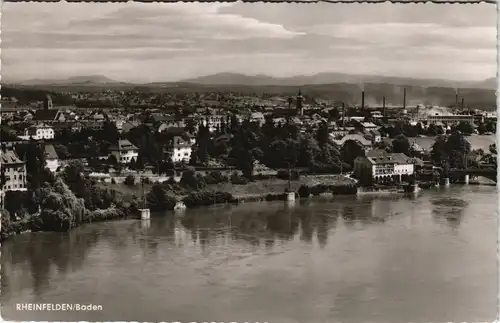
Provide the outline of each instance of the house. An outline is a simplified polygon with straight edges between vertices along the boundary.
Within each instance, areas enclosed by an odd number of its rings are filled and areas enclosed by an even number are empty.
[[[133,160],[137,160],[138,154],[138,148],[131,143],[130,141],[125,139],[126,140],[119,140],[117,144],[110,147],[111,155],[114,156],[119,163],[126,164],[130,163]]]
[[[160,132],[160,133],[170,128],[183,128],[185,127],[185,123],[184,122],[180,120],[178,121],[173,120],[171,121],[166,121],[161,124],[158,128],[158,132]]]
[[[47,95],[44,101],[43,108],[43,109],[36,110],[34,116],[33,115],[33,120],[38,121],[51,122],[58,121],[64,122],[66,119],[63,113],[60,109],[53,109],[52,101],[49,95]]]
[[[260,126],[264,124],[265,122],[265,118],[262,112],[255,112],[251,114],[250,119],[251,122],[255,122],[259,124]]]
[[[188,136],[174,136],[170,141],[167,147],[167,151],[173,163],[178,163],[183,162],[188,163],[191,157],[192,149],[192,144]]]
[[[59,167],[59,159],[57,154],[53,145],[49,144],[45,146],[45,150],[46,166],[51,172],[55,173]]]
[[[0,193],[1,200],[3,203],[3,198],[6,191],[27,191],[26,171],[26,167],[25,162],[20,159],[17,155],[13,149],[7,148],[9,149],[1,149],[0,161],[2,172],[5,177],[5,183],[2,185]]]
[[[350,140],[355,141],[361,144],[364,150],[367,151],[371,150],[372,146],[372,142],[366,139],[363,135],[359,134],[350,134],[346,135],[339,140],[335,139],[335,138],[331,133],[330,135],[331,141],[339,147],[343,147],[344,143]]]
[[[35,140],[43,140],[41,139],[49,140],[54,139],[55,134],[54,129],[54,128],[43,123],[37,125],[31,126],[25,130],[24,135],[19,137],[26,140],[28,140],[31,138]]]
[[[381,133],[377,130],[373,129],[375,130],[371,130],[367,131],[368,135],[372,142],[373,143],[380,143],[382,141],[382,137]]]
[[[212,132],[213,132],[220,128],[224,120],[225,122],[226,117],[222,115],[209,115],[211,116],[206,116],[202,121],[203,125],[207,127],[208,127],[209,131]]]
[[[353,173],[364,184],[371,183],[390,183],[400,182],[405,179],[414,174],[414,165],[415,161],[411,158],[401,153],[388,153],[383,150],[371,150],[364,156],[357,157],[354,162],[354,168]]]

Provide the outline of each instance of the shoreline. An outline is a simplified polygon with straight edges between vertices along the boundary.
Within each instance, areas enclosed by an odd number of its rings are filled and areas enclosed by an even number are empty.
[[[190,209],[231,204],[236,205],[245,203],[260,202],[285,201],[285,195],[288,190],[288,181],[277,179],[249,182],[251,183],[242,185],[235,185],[228,183],[210,185],[206,191],[196,191],[186,195],[176,195],[177,203],[171,208],[159,212],[175,212],[186,208]],[[358,187],[352,179],[335,175],[314,175],[312,176],[304,176],[302,180],[291,181],[290,185],[291,191],[295,192],[295,200],[302,200],[320,196],[332,197],[339,196],[378,196],[416,194],[419,192],[406,192],[402,189],[394,187],[381,188],[365,187]],[[99,213],[111,213],[115,215],[98,217],[79,223],[67,231],[86,223],[136,219],[140,219],[140,215],[130,204],[119,208],[112,208],[93,211]],[[30,215],[29,217],[9,223],[0,236],[0,243],[15,235],[39,231],[50,232],[61,232],[57,230],[33,230],[32,223],[36,215]],[[201,200],[196,201],[188,206],[184,202],[187,197],[194,194],[201,195]],[[228,196],[223,203],[210,199],[214,194],[223,194]],[[479,182],[470,182],[468,185],[475,185],[496,186],[496,184]],[[431,187],[421,188],[417,191],[424,191],[437,187]],[[234,193],[230,192],[233,187],[239,188]],[[453,186],[466,184],[456,182]],[[123,184],[110,184],[114,186],[118,185],[123,186]],[[128,186],[127,190],[134,190]],[[106,188],[112,188],[105,184]],[[108,212],[113,210],[117,212]]]

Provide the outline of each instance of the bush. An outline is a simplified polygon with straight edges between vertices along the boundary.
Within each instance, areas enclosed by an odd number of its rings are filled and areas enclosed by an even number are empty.
[[[198,191],[191,193],[183,199],[184,204],[189,208],[201,206],[207,206],[215,204],[230,203],[235,200],[231,193],[225,192]]]
[[[310,196],[311,195],[311,191],[309,187],[306,185],[301,185],[298,190],[298,193],[300,197],[304,197],[306,198]]]
[[[180,182],[180,184],[187,188],[189,188],[195,190],[203,189],[206,185],[204,178],[194,170],[195,169],[191,167],[183,173]]]
[[[240,175],[236,172],[234,172],[231,176],[230,180],[232,184],[237,185],[244,185],[248,183],[248,179]]]
[[[116,182],[114,178],[111,179],[111,184],[116,184]]]
[[[129,186],[134,186],[135,184],[135,177],[133,175],[129,175],[125,178],[124,183],[124,185]]]
[[[299,172],[295,170],[291,170],[290,172],[287,170],[279,170],[277,173],[276,177],[279,179],[288,180],[290,176],[290,180],[296,180],[300,179],[300,174]]]
[[[227,176],[225,176],[219,171],[212,171],[204,177],[204,182],[205,180],[206,184],[217,184],[227,182],[228,180]]]
[[[88,218],[87,216],[86,221],[90,222],[97,221],[103,221],[115,219],[124,218],[125,217],[125,213],[122,209],[116,208],[110,208],[106,209],[98,209],[93,211],[89,213]]]

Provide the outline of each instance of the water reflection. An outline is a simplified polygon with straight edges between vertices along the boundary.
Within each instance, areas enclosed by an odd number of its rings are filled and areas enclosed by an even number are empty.
[[[432,212],[434,220],[439,223],[443,223],[445,220],[449,227],[453,229],[458,229],[463,219],[465,211],[468,208],[469,202],[463,199],[458,198],[446,197],[441,197],[430,200],[433,207]]]
[[[149,221],[122,221],[85,225],[68,233],[27,234],[14,237],[2,245],[2,306],[11,306],[29,296],[29,301],[58,302],[61,294],[59,287],[68,292],[68,302],[76,294],[88,299],[95,296],[115,309],[124,307],[112,294],[119,294],[135,300],[137,288],[148,288],[141,305],[157,313],[179,313],[189,320],[192,307],[201,315],[211,308],[214,313],[234,310],[233,314],[251,315],[262,299],[283,299],[285,294],[305,295],[315,303],[323,303],[318,311],[329,317],[313,317],[311,321],[368,321],[372,314],[382,321],[390,320],[372,313],[372,309],[385,313],[396,312],[392,298],[409,299],[400,307],[417,312],[432,307],[429,300],[434,294],[450,301],[449,311],[453,312],[452,304],[467,304],[458,308],[471,310],[471,303],[451,302],[460,292],[472,299],[480,294],[476,290],[488,288],[484,282],[467,285],[471,277],[485,277],[491,270],[482,268],[478,257],[488,262],[490,251],[484,244],[494,240],[493,220],[491,207],[496,201],[495,193],[472,187],[470,192],[452,191],[454,198],[443,196],[443,192],[427,192],[417,199],[360,197],[313,198],[294,202],[251,203],[234,207],[218,207],[185,211],[183,215],[170,213],[152,216]],[[286,312],[290,306],[288,300],[282,304],[277,302],[282,321],[295,321]],[[177,296],[170,304],[156,302],[170,292]],[[438,224],[445,223],[454,228],[461,226],[460,234],[452,234]],[[300,304],[307,313],[316,313],[307,301]],[[440,317],[413,317],[406,318],[429,322]],[[381,306],[369,307],[359,299],[364,297]],[[86,287],[90,279],[95,279],[102,288]],[[224,306],[228,293],[232,293],[231,304]],[[99,321],[114,320],[113,312]],[[400,316],[392,321],[402,321],[405,311],[401,310]],[[143,316],[159,321],[165,317]],[[457,264],[475,264],[471,269]],[[405,225],[412,220],[411,231]],[[273,312],[267,307],[263,315]],[[444,313],[439,307],[434,313]],[[491,210],[483,211],[483,205]],[[458,280],[459,274],[466,278]]]

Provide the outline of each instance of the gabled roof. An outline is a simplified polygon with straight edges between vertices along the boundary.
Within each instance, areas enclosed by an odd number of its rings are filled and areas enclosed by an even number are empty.
[[[59,116],[60,110],[54,109],[42,109],[40,110],[36,110],[35,114],[33,117],[34,120],[41,121],[50,121],[57,120],[55,119]]]
[[[124,150],[137,150],[139,149],[128,140],[127,139],[123,139],[118,141],[117,145],[114,145],[110,147],[110,150],[114,151],[119,150],[119,151]]]
[[[2,150],[0,156],[0,164],[3,165],[7,165],[24,164],[24,163],[17,155],[14,151],[10,149],[5,149],[7,150]]]
[[[352,140],[356,141],[360,143],[364,146],[370,146],[372,145],[371,141],[368,140],[363,136],[359,134],[347,134],[347,135],[342,138],[343,139],[337,140],[333,139],[333,142],[338,145],[341,146],[343,146],[347,140]],[[335,137],[331,134],[330,135],[331,137]]]

